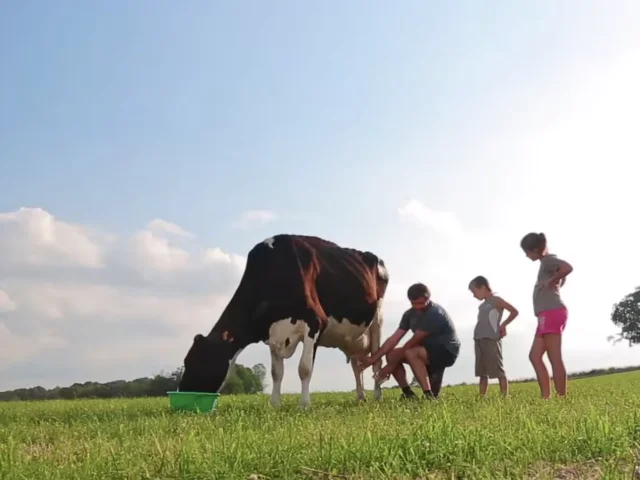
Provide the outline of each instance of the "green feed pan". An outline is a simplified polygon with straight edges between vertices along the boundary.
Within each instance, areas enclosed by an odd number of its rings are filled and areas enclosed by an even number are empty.
[[[184,392],[174,391],[170,391],[168,392],[170,403],[170,407],[174,410],[206,413],[210,412],[216,408],[218,401],[219,393]]]

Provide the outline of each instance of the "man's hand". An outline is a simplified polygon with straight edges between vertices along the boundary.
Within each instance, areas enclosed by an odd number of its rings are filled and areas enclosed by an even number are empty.
[[[381,369],[378,373],[378,377],[380,378],[384,378],[390,376],[392,373],[393,365],[391,364],[387,364],[386,366]]]
[[[368,356],[362,357],[360,358],[358,364],[358,371],[361,372],[365,370],[374,364],[375,362],[370,355],[366,355]]]
[[[387,365],[378,372],[375,376],[377,380],[381,383],[382,383],[388,379],[388,378],[392,373],[392,365],[387,364]]]

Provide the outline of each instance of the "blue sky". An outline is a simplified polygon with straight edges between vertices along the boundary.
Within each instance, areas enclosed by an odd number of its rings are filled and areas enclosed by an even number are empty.
[[[547,232],[553,249],[576,266],[565,293],[576,322],[566,338],[570,366],[640,363],[639,351],[601,342],[612,329],[607,317],[612,303],[635,287],[640,257],[632,243],[638,226],[630,223],[639,149],[636,138],[640,65],[639,4],[632,2],[495,2],[490,8],[477,2],[403,2],[401,8],[387,2],[259,3],[145,1],[116,5],[70,1],[51,3],[25,1],[6,6],[0,19],[0,164],[4,182],[0,194],[0,244],[4,248],[5,275],[0,278],[0,343],[32,346],[0,357],[6,366],[0,388],[151,374],[180,362],[194,333],[211,327],[238,279],[243,257],[253,244],[277,232],[311,233],[382,255],[393,278],[385,332],[390,333],[402,309],[405,286],[419,278],[431,286],[467,336],[478,306],[465,288],[471,275],[486,274],[523,312],[506,347],[515,376],[533,375],[525,354],[533,321],[529,303],[535,268],[518,250],[519,237],[531,230]],[[340,388],[352,389],[353,377],[339,355],[324,351],[312,388],[328,388],[331,370],[343,369]],[[79,324],[104,347],[94,366],[75,345]],[[471,348],[450,377],[472,381]],[[243,352],[240,362],[268,361],[266,345]],[[294,360],[289,361],[284,386],[295,392],[299,385]],[[238,220],[252,210],[257,219],[238,229]],[[112,321],[138,335],[114,334]]]

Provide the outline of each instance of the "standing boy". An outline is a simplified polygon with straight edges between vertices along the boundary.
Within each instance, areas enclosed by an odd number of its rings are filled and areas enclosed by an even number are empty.
[[[508,383],[503,364],[501,338],[506,335],[506,327],[518,316],[518,311],[510,304],[498,296],[494,295],[487,279],[483,276],[478,276],[470,282],[469,287],[475,298],[483,302],[479,305],[477,321],[474,331],[475,355],[475,374],[479,379],[479,388],[481,397],[486,397],[489,378],[498,379],[502,396],[508,396]],[[502,316],[505,309],[510,313],[507,319],[501,324]]]

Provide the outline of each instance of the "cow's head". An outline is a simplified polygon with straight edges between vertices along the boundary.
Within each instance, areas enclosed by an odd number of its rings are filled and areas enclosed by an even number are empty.
[[[184,360],[184,370],[178,388],[181,391],[214,393],[220,390],[228,373],[230,362],[237,350],[232,343],[214,335],[206,337],[201,334],[197,334]]]

